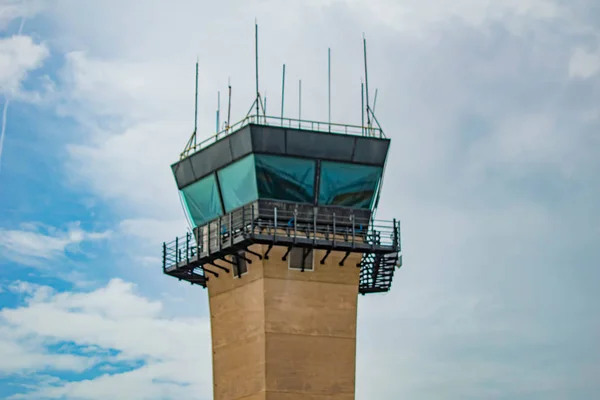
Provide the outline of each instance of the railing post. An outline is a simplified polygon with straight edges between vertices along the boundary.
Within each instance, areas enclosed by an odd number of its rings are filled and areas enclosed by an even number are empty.
[[[297,227],[297,216],[298,212],[296,207],[294,210],[294,243],[296,243]]]
[[[178,237],[176,237],[175,242],[175,256],[176,266],[179,262],[179,254],[178,241]]]
[[[317,207],[314,207],[313,210],[313,245],[316,245],[316,243],[317,237],[316,239],[317,233]]]
[[[278,222],[278,218],[277,207],[274,207],[274,237],[273,242],[276,242],[277,236]]]
[[[333,214],[333,242],[332,244],[335,249],[336,241],[336,216],[334,212]]]
[[[255,203],[254,202],[251,206],[251,235],[254,235],[254,226],[255,218],[254,213],[254,207]]]
[[[207,227],[207,255],[210,255],[211,253],[211,230],[210,228],[211,224],[210,222],[206,225]]]
[[[232,212],[230,212],[229,215],[229,230],[230,248],[233,244],[233,227],[232,225],[233,221],[232,216]]]
[[[352,248],[355,248],[355,215],[353,214],[351,214],[352,226]]]
[[[222,238],[223,234],[222,229],[223,228],[222,223],[222,218],[220,215],[218,218],[218,228],[216,238],[217,236],[219,246],[218,247],[220,252],[222,249]]]
[[[245,238],[246,233],[246,229],[245,212],[246,206],[245,206],[243,207],[242,208],[242,230],[244,238]]]
[[[194,232],[196,243],[196,254],[198,258],[199,259],[201,255],[201,248],[204,246],[200,244],[204,241],[201,231],[200,227],[196,227],[195,229],[194,227]]]
[[[186,232],[186,262],[188,265],[190,261],[189,259],[190,251],[189,253],[190,233],[188,232]]]

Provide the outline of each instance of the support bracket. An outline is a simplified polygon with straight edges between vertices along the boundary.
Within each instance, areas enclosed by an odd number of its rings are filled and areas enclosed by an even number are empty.
[[[305,265],[306,259],[308,255],[311,251],[311,249],[309,248],[305,249],[303,249],[303,256],[302,261],[301,272],[304,272],[305,270]]]
[[[328,249],[326,252],[326,253],[322,259],[320,260],[320,264],[324,264],[326,260],[330,254],[331,253],[331,249]]]
[[[282,261],[286,261],[289,254],[292,248],[292,246],[291,246],[289,247],[288,247],[286,252],[282,258]]]
[[[206,264],[209,264],[226,272],[227,273],[231,272],[230,271],[228,268],[218,265],[212,262],[210,262]],[[233,262],[225,259],[223,258],[219,258],[219,260],[222,260],[229,263],[233,265]],[[217,276],[218,278],[218,275]]]
[[[256,256],[257,257],[261,260],[263,259],[263,256],[260,254],[249,249],[246,249],[245,251],[251,254]],[[246,260],[247,262],[251,264],[252,262],[251,260],[247,259]]]
[[[201,266],[202,269],[205,273],[209,273],[213,275],[218,278],[219,276],[219,274],[217,272],[210,270],[203,266]],[[208,277],[205,278],[208,280]]]
[[[269,254],[273,247],[273,244],[269,244],[268,248],[264,256],[264,259],[267,260],[269,259]]]
[[[343,266],[346,259],[347,259],[351,252],[347,251],[345,255],[341,261],[339,262],[339,266]]]

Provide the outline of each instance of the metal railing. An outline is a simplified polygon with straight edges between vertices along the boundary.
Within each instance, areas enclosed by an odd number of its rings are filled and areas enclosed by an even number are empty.
[[[345,134],[381,138],[386,138],[383,130],[378,126],[367,126],[353,125],[286,118],[272,116],[258,115],[248,115],[243,119],[199,143],[194,143],[191,138],[180,156],[182,160],[191,154],[208,146],[250,124],[270,126],[324,132],[335,134]]]
[[[194,233],[189,233],[163,245],[163,269],[185,262],[189,263],[192,259],[210,255],[231,247],[249,237],[272,237],[273,244],[283,240],[290,243],[325,243],[333,249],[341,244],[361,247],[386,248],[392,251],[400,251],[400,221],[387,221],[359,218],[351,214],[343,217],[332,214],[328,215],[282,211],[276,207],[268,212],[258,212],[256,205],[248,205],[194,229]]]

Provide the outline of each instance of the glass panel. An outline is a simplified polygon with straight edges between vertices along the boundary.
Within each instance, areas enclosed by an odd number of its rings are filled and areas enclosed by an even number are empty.
[[[256,173],[254,165],[254,156],[250,155],[224,168],[218,172],[219,181],[224,204],[226,212],[228,213],[237,208],[256,200],[258,198],[256,180]]]
[[[218,192],[215,175],[213,174],[186,187],[181,190],[188,213],[195,226],[199,226],[204,224],[209,221],[222,215],[222,209]]]
[[[320,184],[319,203],[325,205],[333,205],[367,209],[372,207],[374,198],[374,194],[381,176],[382,168],[378,167],[329,162],[322,162]]]
[[[314,182],[315,178],[316,162],[312,160],[285,157],[262,155],[255,155],[258,190],[259,196],[263,198],[297,202],[304,203],[312,203],[314,200]]]

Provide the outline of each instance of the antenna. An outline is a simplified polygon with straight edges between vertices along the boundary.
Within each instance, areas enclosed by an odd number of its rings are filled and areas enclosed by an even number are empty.
[[[328,113],[329,131],[331,131],[331,48],[328,48]]]
[[[363,137],[365,135],[364,120],[365,113],[364,100],[364,84],[361,77],[361,129]]]
[[[260,96],[259,91],[259,79],[258,58],[258,27],[256,19],[255,20],[255,58],[256,80],[256,115],[258,120],[259,114],[259,100]]]
[[[220,129],[220,91],[218,91],[218,105],[216,113],[216,133],[219,133]]]
[[[194,125],[193,138],[194,148],[196,145],[197,122],[198,118],[198,67],[199,63],[197,57],[196,67],[195,88],[195,106]]]
[[[266,117],[267,103],[267,91],[265,90],[264,102],[263,107],[263,112]]]
[[[281,112],[281,117],[282,123],[283,125],[284,107],[284,102],[285,82],[285,76],[286,66],[287,65],[283,64],[282,83],[282,89]]]
[[[367,126],[370,127],[371,125],[370,118],[368,110],[369,110],[369,95],[368,80],[367,59],[367,49],[366,38],[363,33],[364,58],[365,74],[365,87],[366,97],[367,119]]]
[[[230,122],[231,106],[232,92],[232,88],[230,80],[230,78],[228,78],[228,93],[229,91],[228,100],[228,107],[227,122],[226,129],[228,130],[230,126]]]
[[[374,98],[373,107],[371,111],[372,111],[374,117],[374,115],[376,106],[378,91],[377,87],[375,93]]]

